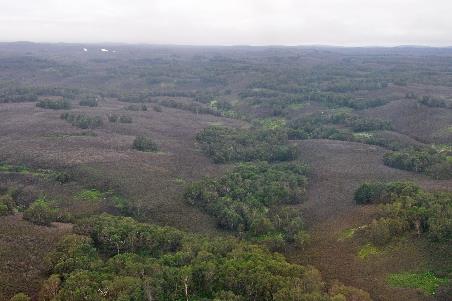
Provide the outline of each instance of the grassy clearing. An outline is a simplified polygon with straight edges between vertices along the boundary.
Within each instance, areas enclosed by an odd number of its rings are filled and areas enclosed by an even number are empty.
[[[411,288],[421,289],[424,292],[428,294],[435,294],[439,286],[448,282],[448,278],[441,278],[437,276],[431,272],[417,273],[411,273],[406,272],[402,273],[389,274],[391,275],[387,278],[387,282],[391,287]]]
[[[377,255],[381,253],[381,250],[369,243],[360,248],[357,255],[360,259],[365,259],[369,256],[373,255]]]

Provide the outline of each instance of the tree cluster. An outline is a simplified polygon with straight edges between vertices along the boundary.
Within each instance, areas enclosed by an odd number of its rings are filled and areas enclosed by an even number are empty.
[[[298,155],[296,147],[289,145],[287,135],[284,131],[264,129],[236,129],[214,126],[212,126],[205,129],[196,136],[196,139],[201,145],[202,150],[217,163],[252,161],[266,161],[270,162],[285,161],[290,161],[295,159]]]
[[[94,116],[94,117],[81,113],[83,114],[78,114],[70,113],[66,112],[66,113],[61,114],[60,118],[69,122],[74,126],[78,127],[82,129],[95,129],[100,127],[103,125],[103,121],[101,117],[99,116]]]
[[[452,241],[452,193],[429,193],[424,191],[412,183],[394,182],[392,183],[365,183],[355,192],[355,199],[358,204],[365,204],[382,203],[379,212],[379,216],[368,227],[364,228],[366,233],[375,244],[382,245],[387,243],[395,237],[399,237],[405,233],[412,232],[420,236],[426,234],[431,240],[448,242]]]
[[[69,235],[63,238],[55,251],[51,253],[48,260],[53,274],[45,281],[39,294],[42,300],[101,300],[142,301],[146,300],[169,301],[187,300],[236,301],[258,300],[267,301],[307,300],[317,301],[346,300],[343,294],[351,294],[351,299],[362,294],[344,286],[339,286],[327,293],[319,273],[315,268],[288,263],[282,255],[269,252],[257,246],[230,238],[210,238],[187,234],[175,229],[139,223],[130,218],[115,217],[103,214],[79,222],[74,230],[77,234]]]
[[[232,171],[217,179],[211,179],[207,178],[201,181],[193,183],[186,188],[185,199],[191,204],[199,207],[215,217],[220,227],[233,231],[238,235],[243,235],[253,239],[257,238],[264,240],[276,248],[285,242],[296,242],[303,246],[306,238],[302,229],[302,218],[298,211],[284,208],[284,205],[301,203],[306,198],[307,176],[308,171],[305,165],[293,163],[270,164],[266,163],[259,163],[255,164],[248,163],[237,165]]]
[[[452,161],[448,158],[446,154],[441,153],[434,149],[430,148],[426,149],[404,149],[397,151],[389,152],[384,155],[384,164],[391,167],[395,168],[423,173],[427,174],[437,179],[448,179],[452,178]]]

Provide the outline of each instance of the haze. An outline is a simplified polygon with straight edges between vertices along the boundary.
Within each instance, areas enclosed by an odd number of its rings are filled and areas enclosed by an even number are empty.
[[[228,45],[246,44],[251,45],[295,45],[322,44],[352,46],[361,45],[378,45],[385,46],[413,44],[417,45],[446,46],[452,45],[452,20],[450,16],[452,5],[450,0],[303,0],[299,1],[291,0],[270,1],[266,0],[155,0],[151,1],[143,0],[128,1],[122,0],[80,0],[76,1],[60,0],[0,0],[0,41],[14,41],[23,40],[41,42],[114,42],[163,44]]]

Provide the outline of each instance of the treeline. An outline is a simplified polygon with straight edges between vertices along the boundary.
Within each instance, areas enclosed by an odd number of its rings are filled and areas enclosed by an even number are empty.
[[[447,154],[443,154],[432,148],[424,149],[414,149],[409,148],[401,150],[389,152],[384,155],[384,164],[391,167],[416,172],[424,173],[436,179],[448,179],[452,178],[452,161]]]
[[[297,158],[297,150],[295,146],[291,146],[288,142],[288,135],[283,131],[277,130],[255,129],[236,129],[214,126],[206,128],[197,135],[196,139],[200,144],[203,151],[217,163],[249,161],[267,161],[271,162],[282,161],[289,161]]]
[[[338,108],[345,107],[359,110],[381,106],[389,102],[389,100],[378,98],[366,99],[348,95],[330,92],[312,91],[308,90],[293,94],[285,91],[260,88],[253,89],[245,90],[239,93],[240,98],[254,105],[255,105],[279,108],[281,113],[286,112],[290,105],[297,104],[301,104],[311,102],[316,102],[329,108]]]
[[[283,256],[231,238],[209,238],[198,235],[191,235],[172,228],[139,223],[132,219],[101,214],[78,222],[74,229],[75,234],[65,236],[54,251],[48,257],[51,275],[43,284],[38,296],[43,300],[101,300],[142,301],[146,300],[169,301],[187,300],[238,301],[255,300],[270,301],[304,300],[319,301],[359,300],[366,301],[370,300],[369,295],[358,289],[336,284],[327,292],[319,272],[315,268],[288,263]]]
[[[367,227],[363,228],[367,237],[371,239],[374,244],[383,245],[395,238],[411,232],[419,236],[425,235],[435,241],[452,242],[452,194],[444,192],[442,193],[429,193],[424,191],[415,184],[407,182],[394,182],[390,183],[365,183],[355,191],[355,201],[359,204],[382,204],[379,211],[379,216]]]
[[[179,102],[173,99],[168,100],[161,100],[157,102],[157,104],[166,107],[174,108],[178,109],[192,112],[196,114],[208,114],[216,116],[221,116],[225,117],[234,118],[238,117],[237,113],[231,110],[232,107],[227,103],[222,102],[217,106],[209,106],[194,102],[187,103],[185,102]]]
[[[284,209],[284,205],[301,203],[306,197],[307,178],[308,170],[306,166],[299,163],[292,163],[270,164],[262,162],[255,164],[247,163],[236,166],[232,171],[221,177],[215,179],[207,178],[201,181],[193,183],[187,188],[184,196],[187,202],[199,207],[216,218],[220,227],[235,232],[237,235],[260,240],[275,249],[283,248],[285,242],[294,242],[301,246],[307,241],[307,235],[302,229],[303,224],[301,216],[298,210]]]
[[[0,103],[29,102],[33,102],[38,101],[40,96],[55,96],[62,97],[70,99],[74,99],[78,94],[79,96],[81,92],[79,90],[66,88],[59,88],[37,87],[25,87],[21,88],[6,88],[0,90]]]

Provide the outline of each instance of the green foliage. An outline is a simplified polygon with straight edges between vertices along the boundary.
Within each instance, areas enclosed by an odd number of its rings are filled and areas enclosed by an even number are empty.
[[[393,287],[410,288],[415,288],[420,289],[424,292],[428,294],[433,295],[441,285],[447,283],[449,279],[445,278],[437,277],[436,275],[430,272],[420,273],[413,273],[405,272],[403,273],[398,273],[389,275],[387,279],[388,284]]]
[[[282,233],[285,241],[306,240],[306,236],[297,236],[302,224],[300,215],[294,211],[277,209],[277,206],[288,204],[296,204],[301,202],[305,199],[307,182],[307,166],[300,164],[285,163],[276,165],[271,165],[267,163],[261,163],[253,164],[248,163],[238,165],[234,170],[217,179],[206,179],[192,184],[186,189],[185,198],[191,205],[196,205],[217,218],[218,224],[223,228],[239,233],[243,232],[253,237],[270,234],[275,232]]]
[[[159,147],[158,146],[151,138],[143,136],[138,136],[134,139],[133,143],[132,148],[138,150],[138,151],[149,152],[153,152],[158,151]]]
[[[37,103],[36,106],[39,107],[47,109],[60,110],[67,110],[71,108],[71,104],[68,100],[64,99],[62,100],[42,100]]]
[[[29,296],[23,293],[19,293],[15,295],[9,300],[12,301],[29,301],[32,299]]]
[[[101,127],[103,124],[102,118],[100,116],[96,116],[92,117],[85,114],[81,114],[63,113],[60,117],[60,118],[69,122],[74,126],[78,127],[82,129],[93,129]]]
[[[384,245],[394,238],[402,235],[408,231],[413,231],[418,235],[425,233],[433,240],[440,241],[452,241],[452,193],[428,193],[422,190],[416,185],[410,183],[392,182],[394,183],[383,184],[379,183],[373,184],[366,183],[358,189],[355,198],[360,203],[384,203],[380,208],[379,217],[368,226],[365,230],[373,242],[380,245]]]
[[[357,204],[373,204],[384,203],[392,201],[394,198],[404,196],[412,196],[417,194],[420,192],[420,188],[412,182],[392,182],[388,183],[376,182],[365,182],[355,191],[354,195],[354,199]]]
[[[446,155],[437,151],[434,149],[418,150],[407,149],[399,151],[391,152],[384,154],[384,164],[399,169],[425,173],[437,179],[448,179],[452,178],[452,162],[448,161]]]
[[[4,194],[6,195],[0,195],[0,216],[2,216],[9,215],[14,213],[16,209],[16,205],[14,200],[13,199],[9,194]]]
[[[32,203],[29,208],[24,211],[24,219],[25,219],[35,224],[48,226],[51,222],[55,221],[56,217],[56,210],[50,206],[48,202],[44,199],[38,199]]]
[[[79,222],[74,230],[76,234],[66,236],[48,258],[54,272],[64,277],[51,276],[52,281],[47,281],[47,288],[57,288],[54,300],[132,300],[136,301],[153,300],[165,301],[200,300],[235,301],[256,300],[268,301],[275,300],[331,300],[325,291],[319,272],[312,268],[288,263],[282,255],[269,252],[257,246],[229,238],[211,238],[188,234],[171,228],[139,223],[130,218],[116,217],[105,214]]]
[[[338,241],[343,241],[349,239],[350,239],[355,235],[357,228],[347,228],[340,232],[338,236]]]
[[[297,149],[293,146],[289,145],[287,135],[284,131],[278,130],[256,130],[236,129],[214,126],[210,126],[197,135],[196,139],[201,145],[202,150],[217,163],[248,161],[267,161],[271,162],[280,161],[290,161],[297,157]]]
[[[382,252],[376,247],[371,244],[367,244],[365,245],[359,249],[358,254],[357,254],[360,259],[364,259],[372,255],[377,255]]]
[[[96,202],[98,202],[104,198],[104,194],[101,192],[95,189],[85,189],[75,195],[76,198],[83,201]]]

